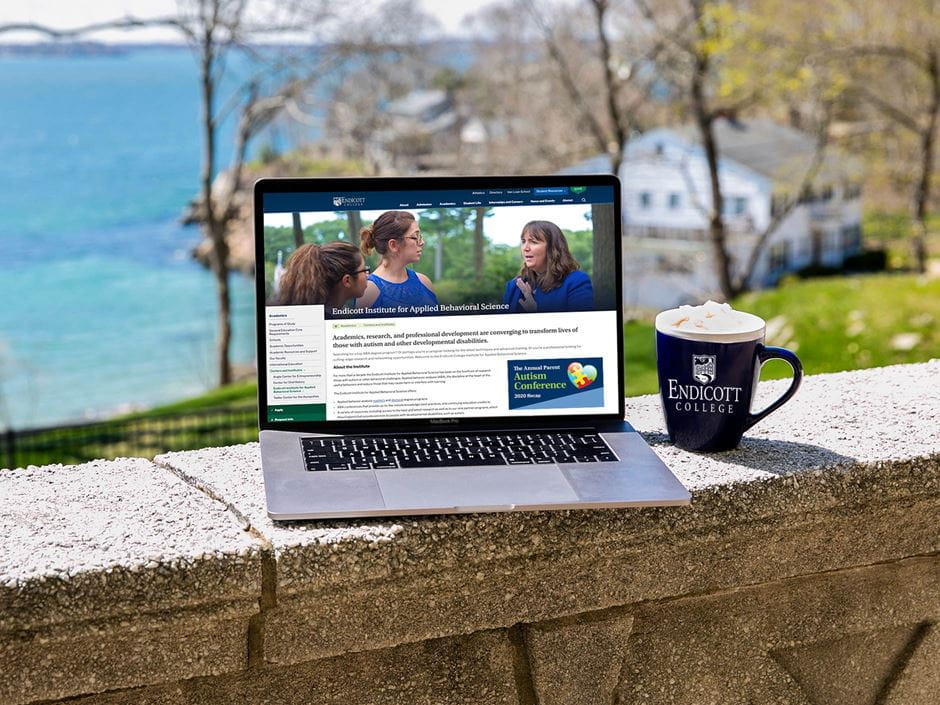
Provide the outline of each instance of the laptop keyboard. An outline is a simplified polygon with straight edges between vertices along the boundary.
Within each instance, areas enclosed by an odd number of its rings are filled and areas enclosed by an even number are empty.
[[[405,435],[394,437],[360,436],[301,438],[304,458],[307,471],[330,471],[495,465],[610,462],[619,460],[604,441],[596,432],[552,432],[472,433],[456,435]]]

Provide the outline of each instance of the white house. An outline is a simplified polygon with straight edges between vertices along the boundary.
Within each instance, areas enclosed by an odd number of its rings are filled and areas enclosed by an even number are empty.
[[[705,298],[719,290],[708,233],[708,212],[712,199],[706,159],[695,127],[656,128],[628,142],[619,174],[623,185],[625,305],[664,308]],[[770,226],[782,205],[797,194],[817,150],[812,136],[767,120],[731,121],[721,119],[716,124],[716,137],[720,155],[719,172],[728,231],[728,246],[739,274],[743,269],[759,236]],[[840,266],[845,257],[861,249],[860,171],[856,163],[843,154],[829,150],[811,186],[775,228],[749,278],[752,288],[774,285],[782,275],[812,264]],[[568,169],[563,173],[586,173],[610,170],[609,157],[599,156]]]

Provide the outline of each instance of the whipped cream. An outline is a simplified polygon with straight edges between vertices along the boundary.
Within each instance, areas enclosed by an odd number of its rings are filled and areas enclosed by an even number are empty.
[[[735,336],[761,334],[765,325],[762,319],[752,314],[735,310],[728,304],[710,300],[703,304],[696,306],[687,305],[661,312],[656,318],[656,329],[664,333],[685,337],[734,335]]]

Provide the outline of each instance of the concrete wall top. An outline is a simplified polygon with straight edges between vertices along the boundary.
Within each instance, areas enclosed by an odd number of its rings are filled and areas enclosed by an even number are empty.
[[[237,670],[249,663],[294,664],[335,655],[536,622],[646,601],[702,594],[940,552],[936,521],[940,492],[940,361],[808,377],[794,399],[751,430],[737,450],[711,455],[683,452],[667,443],[658,396],[627,399],[627,417],[693,494],[692,507],[571,511],[287,523],[267,518],[257,444],[166,454],[153,461],[129,460],[0,472],[0,524],[5,548],[0,556],[0,655],[17,676],[0,688],[0,701],[24,702]],[[68,661],[81,643],[101,643],[104,633],[113,652],[99,654],[109,668],[85,660]],[[786,381],[762,383],[756,404],[759,408],[782,391]],[[52,643],[69,644],[56,670],[42,663]],[[173,651],[181,629],[194,637],[196,645]]]

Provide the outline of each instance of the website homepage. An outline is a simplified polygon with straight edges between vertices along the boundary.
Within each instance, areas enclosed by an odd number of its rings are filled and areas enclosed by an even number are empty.
[[[612,186],[574,186],[406,192],[311,193],[266,193],[263,201],[267,419],[271,423],[418,418],[491,417],[617,413],[621,382],[618,354],[615,219]]]

